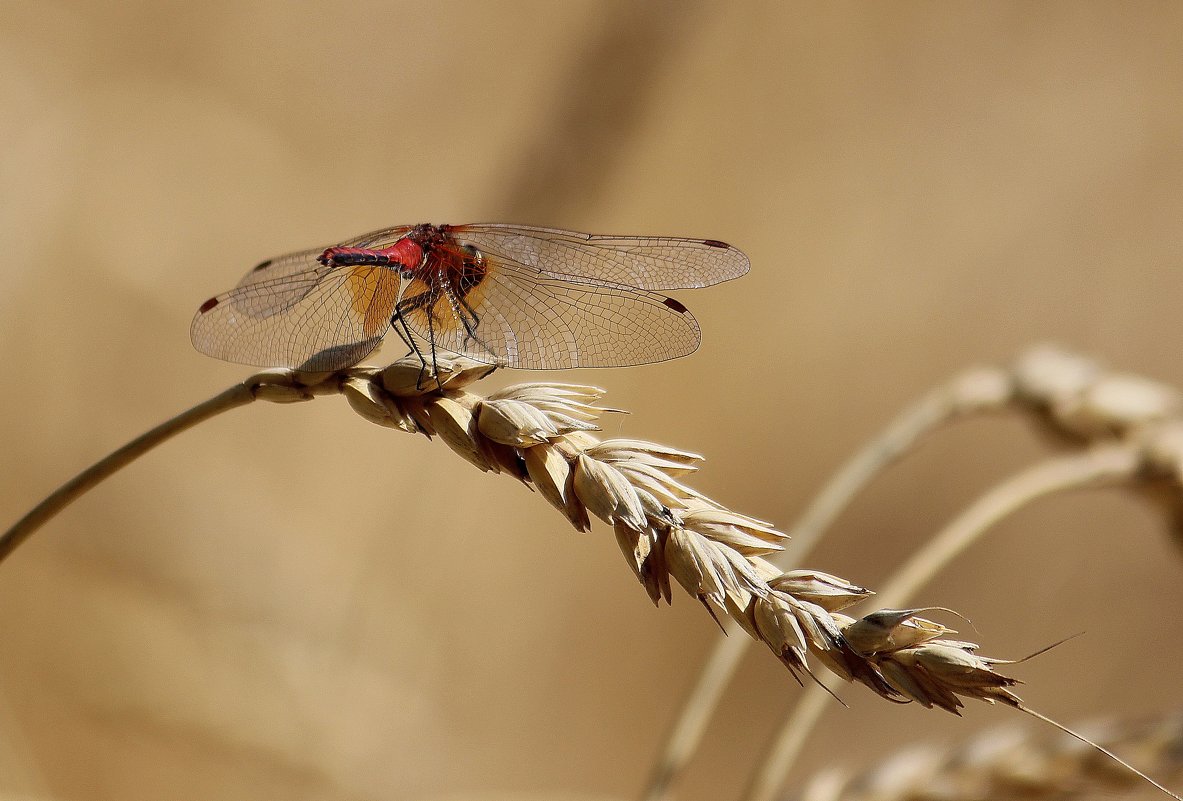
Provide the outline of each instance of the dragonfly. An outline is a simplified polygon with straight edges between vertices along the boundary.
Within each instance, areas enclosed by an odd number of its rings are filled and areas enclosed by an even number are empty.
[[[427,368],[441,350],[499,366],[529,369],[624,366],[658,362],[690,354],[700,343],[700,326],[686,307],[662,291],[704,287],[740,277],[749,271],[749,258],[739,249],[715,239],[594,235],[556,229],[503,224],[438,225],[422,224],[385,228],[330,246],[301,251],[264,261],[249,272],[236,287],[201,304],[190,327],[193,344],[202,353],[234,363],[332,372],[354,365],[374,351],[392,326]]]

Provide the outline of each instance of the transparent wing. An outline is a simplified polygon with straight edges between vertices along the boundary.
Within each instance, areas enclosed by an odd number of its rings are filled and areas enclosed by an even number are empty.
[[[316,371],[344,369],[374,351],[388,327],[398,296],[400,281],[397,273],[381,266],[325,267],[317,264],[315,268],[262,280],[248,281],[203,303],[191,325],[191,341],[200,352],[228,361],[259,366],[290,367]]]
[[[292,253],[266,260],[257,265],[241,279],[236,288],[243,288],[273,282],[286,277],[300,278],[307,274],[315,273],[320,266],[316,259],[324,252],[325,248],[318,248]]]
[[[374,231],[337,243],[336,246],[371,248],[379,249],[392,245],[411,231],[416,226],[410,225],[402,225]]]
[[[411,330],[442,349],[463,354],[480,361],[527,369],[623,366],[655,362],[687,355],[697,348],[700,338],[698,323],[686,308],[676,301],[655,293],[619,285],[550,278],[511,263],[493,260],[483,281],[463,299],[442,289],[435,290],[436,303],[416,307],[416,297],[434,290],[419,280],[411,282],[404,294],[403,315]]]
[[[716,240],[661,237],[638,237],[594,235],[548,228],[497,224],[473,224],[447,227],[461,244],[470,244],[485,253],[506,258],[556,277],[574,277],[651,290],[661,290],[704,287],[739,277],[747,273],[750,265],[747,256],[737,248]]]

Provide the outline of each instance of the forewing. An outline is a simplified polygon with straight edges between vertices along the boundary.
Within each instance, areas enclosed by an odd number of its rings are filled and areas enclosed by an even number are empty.
[[[662,290],[704,287],[742,276],[749,271],[748,257],[737,248],[716,240],[663,237],[638,237],[593,235],[556,229],[496,224],[452,226],[451,232],[461,244],[470,244],[485,253],[506,258],[554,277],[573,277],[650,290]]]
[[[408,234],[416,226],[408,225],[402,225],[369,232],[338,243],[335,246],[348,247],[372,248],[379,249],[384,248],[394,244]]]
[[[204,303],[192,322],[191,335],[194,346],[201,352],[228,361],[259,366],[290,367],[315,371],[344,369],[362,359],[377,347],[386,331],[397,299],[400,280],[395,272],[383,267],[318,267],[314,269],[243,284]]]
[[[404,314],[410,328],[426,339],[434,339],[437,348],[463,354],[476,360],[527,369],[623,366],[661,361],[693,353],[699,342],[699,327],[693,316],[679,302],[658,294],[624,286],[554,279],[508,263],[493,263],[481,284],[463,300],[442,294],[430,319],[426,308]],[[413,284],[403,298],[413,297]]]
[[[324,252],[325,248],[318,248],[287,254],[267,260],[258,264],[239,281],[236,288],[244,288],[252,286],[271,283],[287,277],[301,278],[308,274],[314,274],[320,267],[317,258]]]

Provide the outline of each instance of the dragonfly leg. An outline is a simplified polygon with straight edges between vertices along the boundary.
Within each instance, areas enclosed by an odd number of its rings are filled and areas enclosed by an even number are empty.
[[[438,292],[427,291],[415,295],[399,302],[396,307],[395,319],[400,323],[400,336],[410,343],[413,350],[421,363],[421,370],[416,382],[416,388],[422,390],[426,387],[425,377],[428,371],[428,361],[414,340],[406,318],[410,312],[424,310],[428,328],[428,340],[430,351],[430,369],[439,389],[443,389],[439,373],[434,327],[435,318],[431,308],[439,296]]]
[[[399,337],[408,348],[408,355],[413,353],[418,357],[421,362],[425,362],[422,354],[409,329],[401,311],[396,311],[391,319],[391,323]]]
[[[478,341],[476,335],[476,330],[480,323],[480,317],[467,301],[466,297],[462,296],[458,298],[458,316],[467,333],[469,338]],[[466,312],[468,317],[464,316]]]
[[[416,389],[422,389],[422,381],[427,368],[427,363],[406,322],[405,313],[413,306],[405,301],[398,304],[391,320],[392,325],[399,336],[420,361],[421,365],[420,373],[416,381]]]
[[[436,348],[436,344],[433,325],[434,321],[434,316],[430,312],[427,314],[428,332],[428,338],[431,355],[431,365],[432,373],[437,384],[437,388],[442,391],[442,382],[439,375]],[[422,380],[423,371],[421,371],[419,380]],[[417,381],[417,390],[422,388]]]
[[[400,312],[396,309],[390,320],[391,325],[400,339],[408,348],[408,355],[416,350],[414,343],[406,332],[406,325]]]

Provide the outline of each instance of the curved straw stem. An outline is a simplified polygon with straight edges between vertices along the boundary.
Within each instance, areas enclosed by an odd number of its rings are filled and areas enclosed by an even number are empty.
[[[800,563],[856,495],[887,467],[912,448],[925,435],[966,411],[990,406],[998,397],[994,371],[972,372],[944,384],[907,408],[838,470],[789,530],[793,538],[782,553],[770,559],[780,568],[788,569]],[[664,798],[699,746],[707,725],[752,641],[748,637],[728,636],[718,640],[668,735],[644,793],[643,801],[659,801]],[[739,627],[730,621],[725,630],[728,635],[738,634]]]
[[[1136,448],[1123,445],[1111,445],[1074,455],[1052,459],[1036,465],[995,486],[950,523],[896,572],[876,600],[884,608],[900,608],[925,583],[996,523],[1043,496],[1059,492],[1130,479],[1140,467],[1140,454]],[[821,685],[810,685],[785,721],[742,797],[743,801],[772,801],[833,693],[843,684],[842,680],[828,674],[820,678]]]
[[[123,467],[166,440],[216,415],[255,400],[255,386],[250,379],[227,389],[218,395],[183,412],[134,439],[86,469],[54,491],[0,536],[0,561],[4,560],[27,538],[71,503]]]

